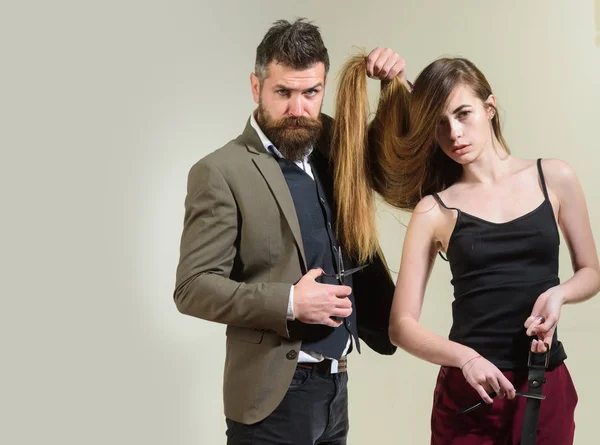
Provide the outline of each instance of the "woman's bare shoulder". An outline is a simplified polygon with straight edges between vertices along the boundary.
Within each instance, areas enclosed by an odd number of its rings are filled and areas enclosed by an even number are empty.
[[[542,165],[542,169],[545,177],[549,180],[558,181],[562,182],[565,181],[569,182],[577,179],[576,173],[573,167],[567,162],[563,160],[554,158],[550,158],[548,159],[544,159],[541,161]]]
[[[572,199],[581,194],[581,186],[574,168],[566,161],[558,159],[543,159],[541,164],[545,182],[549,190],[557,195],[561,202],[565,202]]]
[[[441,222],[443,217],[442,206],[433,195],[426,195],[418,202],[413,211],[411,220],[412,220],[421,224],[428,224],[432,227],[436,226]]]

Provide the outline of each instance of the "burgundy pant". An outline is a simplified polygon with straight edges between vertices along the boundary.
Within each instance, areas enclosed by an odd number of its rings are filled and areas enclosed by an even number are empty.
[[[435,388],[431,424],[431,445],[519,445],[526,400],[519,396],[512,400],[495,398],[492,405],[485,404],[470,413],[457,415],[456,411],[474,404],[481,399],[479,395],[466,381],[460,368],[441,367]],[[541,402],[536,445],[572,445],[574,436],[574,413],[578,397],[570,375],[564,363],[552,370],[546,372],[546,382],[542,389],[547,398]],[[516,391],[528,391],[527,370],[522,371],[507,371],[503,374],[512,382]]]

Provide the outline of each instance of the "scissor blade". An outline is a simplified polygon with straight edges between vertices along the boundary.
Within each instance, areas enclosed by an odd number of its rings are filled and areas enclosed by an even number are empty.
[[[369,264],[365,264],[348,270],[345,270],[343,274],[345,277],[353,274],[354,273],[359,271],[367,267],[368,265]],[[339,280],[339,276],[338,274],[338,278]]]
[[[540,394],[535,394],[524,392],[518,392],[517,390],[516,395],[524,397],[529,398],[540,400],[544,400],[546,397],[546,395]]]
[[[457,414],[466,414],[472,411],[481,406],[484,402],[482,401],[479,402],[467,408],[457,411]]]
[[[540,394],[541,395],[526,392],[522,392],[516,391],[516,395],[527,398],[530,398],[540,400],[545,400],[546,395]],[[471,412],[485,403],[482,399],[480,401],[473,405],[463,409],[457,411],[457,414],[465,414]],[[492,398],[496,397],[497,393],[493,392],[488,395]]]

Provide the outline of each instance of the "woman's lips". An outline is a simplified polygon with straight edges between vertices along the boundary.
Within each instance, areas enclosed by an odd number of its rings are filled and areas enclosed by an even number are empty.
[[[461,145],[454,147],[452,151],[453,151],[453,153],[460,155],[464,154],[470,146],[470,144],[461,144]]]

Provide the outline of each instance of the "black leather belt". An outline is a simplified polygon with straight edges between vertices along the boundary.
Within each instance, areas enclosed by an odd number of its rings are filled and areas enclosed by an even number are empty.
[[[549,345],[546,344],[546,352],[542,353],[533,352],[529,351],[528,366],[528,380],[529,384],[528,393],[535,394],[541,396],[543,384],[546,382],[545,373],[549,365],[550,351]],[[531,398],[527,398],[521,436],[520,445],[535,445],[537,433],[537,428],[541,403],[541,399]]]

